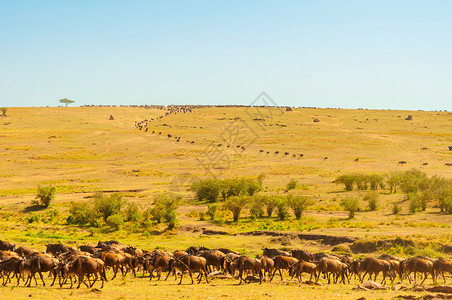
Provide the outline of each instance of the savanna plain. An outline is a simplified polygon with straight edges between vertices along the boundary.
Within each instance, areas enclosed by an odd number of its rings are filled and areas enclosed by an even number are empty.
[[[163,107],[46,107],[8,108],[6,115],[0,118],[0,239],[44,252],[49,242],[76,246],[114,240],[146,250],[184,250],[191,246],[231,249],[254,258],[265,247],[286,251],[300,249],[314,253],[323,252],[360,258],[388,254],[403,258],[419,256],[452,258],[452,208],[435,198],[436,194],[405,192],[400,180],[392,186],[390,179],[408,173],[447,182],[452,180],[452,152],[448,148],[452,143],[452,113],[444,111],[351,110],[339,109],[256,107]],[[209,283],[192,284],[186,276],[181,285],[170,276],[167,281],[145,278],[137,271],[137,278],[130,274],[107,281],[103,288],[97,283],[92,287],[49,286],[52,279],[45,274],[46,288],[39,281],[30,288],[12,282],[0,287],[2,299],[46,298],[77,299],[169,299],[177,298],[216,299],[305,299],[389,299],[401,296],[423,297],[430,292],[413,289],[414,284],[406,279],[386,282],[386,289],[368,291],[356,288],[360,281],[353,278],[345,284],[329,284],[321,277],[318,285],[303,283],[285,273],[283,281],[276,275],[272,282],[238,284],[239,280],[212,277]],[[221,196],[214,201],[198,198],[192,186],[212,177],[218,180],[247,179],[260,183],[254,197],[302,197],[309,202],[298,219],[289,207],[281,214],[276,210],[268,217],[265,203],[261,203],[262,212],[245,202],[236,222]],[[117,218],[78,223],[70,218],[77,204],[88,204],[101,194],[105,197],[115,195],[121,198],[123,207]],[[176,218],[171,226],[146,216],[159,197],[178,198]],[[356,181],[349,192],[338,178],[349,175],[365,178],[375,175],[380,178],[376,187]],[[37,187],[55,187],[55,197],[47,208],[36,203]],[[431,287],[444,284],[441,277],[435,280],[428,276],[422,286]],[[354,200],[357,204],[352,219],[344,200]],[[445,285],[452,285],[452,278],[448,272]],[[375,207],[370,208],[369,199],[376,199]],[[128,218],[133,210],[139,217]],[[109,280],[113,274],[110,269],[106,274]]]

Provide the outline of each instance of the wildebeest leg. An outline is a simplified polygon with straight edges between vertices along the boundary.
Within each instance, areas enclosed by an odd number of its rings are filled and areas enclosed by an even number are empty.
[[[279,268],[279,272],[281,279],[282,282],[283,278],[281,268]]]
[[[78,274],[79,279],[79,283],[78,284],[77,289],[80,288],[81,283],[84,279],[84,273],[79,273],[81,274]]]
[[[277,268],[275,268],[273,272],[269,281],[270,282],[271,282],[277,270]]]
[[[54,270],[53,270],[49,272],[53,273],[53,280],[51,286],[53,286],[55,282],[57,275],[56,271]]]
[[[428,276],[428,272],[424,272],[424,278],[421,283],[421,285],[422,285]]]
[[[45,283],[41,272],[39,270],[38,274],[39,274],[42,281],[44,287],[45,287]],[[36,284],[37,286],[37,283]]]
[[[185,272],[181,271],[181,276],[180,280],[178,284],[180,285],[182,283],[183,273]],[[192,278],[192,282],[193,284],[193,280]]]
[[[205,274],[206,282],[209,283],[207,271],[205,269],[203,270]]]
[[[98,278],[97,272],[95,273],[93,273],[94,279],[92,283],[90,283],[90,288],[94,285]]]
[[[368,274],[366,270],[364,274],[360,279],[360,281],[362,284],[364,280],[366,275]]]
[[[118,270],[118,266],[116,265],[114,266],[113,267],[114,275],[111,280],[112,280],[116,277]]]

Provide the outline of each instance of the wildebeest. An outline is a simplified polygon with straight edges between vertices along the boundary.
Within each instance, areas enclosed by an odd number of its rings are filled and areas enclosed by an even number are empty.
[[[290,254],[289,253],[285,251],[281,251],[277,249],[273,248],[263,248],[263,255],[269,257],[273,259],[277,256],[281,255],[284,256],[290,256]]]
[[[15,247],[15,245],[16,244],[12,243],[6,241],[0,240],[0,250],[6,250],[13,251]]]
[[[320,273],[323,273],[327,278],[329,283],[331,282],[330,275],[333,274],[334,276],[334,283],[336,283],[340,276],[342,280],[338,283],[345,283],[346,276],[346,273],[348,269],[348,266],[338,260],[324,257],[317,264],[317,275],[316,280],[317,282],[320,276]]]
[[[263,276],[262,271],[261,263],[260,259],[242,256],[237,259],[240,280],[239,284],[241,284],[242,280],[246,282],[243,278],[243,271],[250,270],[251,270],[258,274],[260,283],[262,283],[262,278]]]
[[[66,246],[62,244],[48,244],[46,247],[46,253],[49,253],[56,257],[57,256],[60,254],[70,252],[75,252],[78,250],[73,247],[67,246]]]
[[[294,249],[296,250],[291,250],[292,256],[293,257],[297,258],[299,260],[303,260],[309,262],[313,260],[313,256],[312,254],[302,250],[300,250]]]
[[[421,283],[421,284],[425,281],[428,276],[430,273],[434,282],[434,275],[433,262],[429,260],[421,258],[415,257],[414,257],[401,262],[400,265],[400,272],[403,276],[406,272],[406,276],[408,277],[410,283],[411,283],[411,279],[409,276],[411,272],[414,272],[414,281],[416,284],[416,273],[419,272],[424,274],[424,278]]]
[[[368,257],[369,258],[365,258],[362,262],[362,269],[364,270],[364,274],[361,279],[362,283],[364,279],[367,274],[369,274],[369,280],[373,279],[372,278],[372,274],[374,274],[374,281],[376,281],[376,279],[377,275],[381,272],[383,274],[383,278],[381,283],[384,284],[386,280],[386,276],[390,270],[391,268],[391,263],[385,260]]]
[[[205,275],[206,282],[209,283],[206,265],[207,265],[205,257],[199,257],[190,255],[186,255],[178,258],[172,258],[170,262],[170,270],[165,280],[167,279],[171,272],[175,271],[177,269],[181,271],[181,276],[180,280],[178,284],[181,284],[182,282],[184,271],[188,271],[193,285],[194,282],[193,279],[192,272],[199,272],[200,274],[198,281],[199,284]]]
[[[197,256],[206,258],[206,265],[209,272],[212,272],[211,266],[216,267],[220,269],[222,269],[224,264],[224,260],[226,255],[222,252],[217,250],[203,250],[198,253]]]
[[[55,281],[56,275],[55,269],[57,268],[58,260],[54,258],[44,257],[40,255],[35,254],[27,257],[26,259],[22,260],[19,266],[19,271],[21,275],[28,274],[28,277],[25,282],[26,286],[30,287],[32,279],[33,277],[36,283],[35,273],[39,274],[44,287],[45,283],[41,272],[47,272],[52,271],[54,278],[52,285]]]
[[[21,246],[13,251],[20,255],[19,256],[23,257],[36,253],[38,253],[38,251],[33,249],[28,248],[23,246]]]
[[[282,255],[279,255],[274,258],[273,257],[274,265],[274,270],[272,275],[270,279],[271,282],[276,272],[279,271],[279,274],[281,278],[281,280],[283,280],[282,273],[281,269],[285,269],[290,270],[291,267],[299,261],[295,258]]]
[[[399,161],[398,164],[402,165],[408,163],[405,161]]]
[[[317,267],[314,263],[306,262],[307,261],[300,260],[300,261],[293,265],[290,271],[292,274],[292,278],[296,275],[300,283],[302,280],[301,274],[303,273],[307,273],[311,275],[309,281],[311,281],[313,276],[316,277],[316,271]]]
[[[10,258],[5,260],[1,262],[0,263],[0,274],[3,274],[3,285],[7,285],[6,284],[10,279],[9,277],[11,273],[19,274],[19,266],[23,259],[20,257],[12,257]],[[19,276],[18,278],[18,285],[19,283]],[[5,277],[6,274],[6,279]]]
[[[448,273],[452,274],[452,260],[447,260],[443,258],[440,258],[433,262],[433,267],[435,276],[435,280],[438,276],[438,274],[441,274],[445,284],[446,282],[445,276],[444,273],[446,272],[450,272]]]
[[[101,278],[102,283],[101,288],[103,288],[104,284],[104,280],[107,281],[105,271],[104,263],[101,259],[97,258],[84,258],[80,257],[70,264],[75,267],[76,273],[79,278],[79,282],[77,288],[79,288],[81,283],[84,279],[85,275],[94,274],[94,280],[89,287],[92,287],[97,280],[99,275]]]

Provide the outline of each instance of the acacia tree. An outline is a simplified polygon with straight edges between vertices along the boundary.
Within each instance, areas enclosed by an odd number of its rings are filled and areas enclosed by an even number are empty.
[[[2,111],[2,115],[0,116],[6,117],[7,116],[6,113],[8,109],[5,107],[1,107],[0,110],[1,113]]]
[[[75,101],[67,99],[68,98],[62,98],[64,99],[60,99],[59,102],[65,104],[67,108],[68,104],[71,104],[75,102]]]

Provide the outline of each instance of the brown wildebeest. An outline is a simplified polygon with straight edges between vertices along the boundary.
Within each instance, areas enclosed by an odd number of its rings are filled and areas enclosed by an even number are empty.
[[[261,262],[261,267],[263,271],[263,278],[265,282],[265,280],[267,274],[267,278],[270,279],[270,275],[271,276],[274,269],[274,260],[266,256],[263,256],[260,258]]]
[[[186,251],[188,254],[193,255],[194,255],[200,251],[199,247],[194,246],[190,246]]]
[[[272,275],[269,281],[271,282],[276,272],[279,271],[279,274],[281,278],[282,281],[283,279],[282,273],[281,269],[285,269],[290,270],[291,267],[299,261],[295,258],[282,255],[279,255],[274,258],[273,257],[274,265],[274,270]]]
[[[13,251],[15,247],[15,245],[16,244],[12,243],[6,241],[0,240],[0,250],[6,250]]]
[[[444,272],[450,272],[448,273],[452,274],[452,260],[447,260],[443,258],[440,258],[433,262],[433,268],[435,276],[435,280],[438,276],[438,274],[441,274],[445,284],[446,282]]]
[[[168,255],[159,251],[154,251],[151,255],[151,256],[148,260],[147,266],[150,273],[150,280],[152,280],[154,270],[157,270],[158,278],[158,280],[160,280],[162,271],[170,270],[170,263],[173,258],[172,255]]]
[[[217,250],[203,250],[205,251],[200,251],[197,255],[197,256],[205,258],[207,263],[207,268],[210,274],[210,272],[212,272],[211,266],[215,267],[219,269],[222,269],[224,264],[224,260],[226,256],[227,255],[222,252]]]
[[[3,285],[6,285],[10,280],[9,276],[13,271],[16,275],[19,274],[19,268],[21,261],[22,263],[23,258],[19,257],[12,257],[10,258],[5,260],[1,262],[0,263],[0,274],[3,274]],[[18,285],[19,283],[19,277],[17,277],[18,281]],[[6,274],[6,278],[5,280],[5,276]]]
[[[232,254],[241,255],[238,252],[225,248],[217,248],[216,250],[220,251],[225,254],[234,253]]]
[[[363,264],[362,260],[354,260],[349,266],[350,275],[353,273],[356,279],[356,275],[361,283],[362,280],[361,279],[361,274],[365,271],[363,268],[364,264]],[[351,279],[351,276],[350,277]]]
[[[422,284],[428,276],[429,272],[431,274],[433,282],[435,280],[434,276],[433,263],[432,261],[426,259],[415,257],[414,257],[401,262],[400,265],[400,272],[402,275],[402,277],[405,272],[411,284],[411,279],[409,276],[411,272],[414,272],[414,283],[416,283],[416,274],[417,272],[424,273],[424,278],[421,283]]]
[[[177,250],[173,252],[173,257],[177,258],[185,255],[186,255],[190,254],[185,251]]]
[[[348,266],[338,260],[324,257],[318,262],[317,267],[317,271],[316,283],[320,277],[320,273],[323,273],[325,277],[326,276],[328,280],[329,285],[331,281],[330,276],[332,273],[334,277],[334,283],[337,283],[338,278],[341,277],[341,281],[338,283],[342,283],[341,282],[345,284],[345,278],[349,278],[345,276],[348,269]]]
[[[132,255],[128,253],[122,253],[123,257],[124,255],[124,260],[121,266],[125,268],[125,271],[124,276],[126,276],[131,269],[133,274],[135,278],[136,277],[136,273],[135,268],[137,268],[138,264],[138,262],[137,258]]]
[[[201,281],[204,274],[207,283],[209,283],[208,279],[207,268],[206,269],[207,263],[205,257],[199,257],[190,255],[186,255],[178,258],[171,259],[170,265],[171,267],[165,280],[167,279],[171,272],[173,272],[177,269],[181,271],[181,277],[179,283],[179,286],[182,282],[184,271],[188,271],[193,285],[194,284],[192,273],[195,272],[199,272],[200,274],[198,281],[198,285]]]
[[[16,252],[8,250],[0,250],[0,261],[2,261],[8,259],[12,257],[21,257]]]
[[[291,250],[292,256],[293,257],[297,258],[298,260],[302,260],[308,262],[312,261],[313,260],[313,256],[311,253],[301,250]]]
[[[79,279],[79,282],[77,288],[80,288],[81,282],[83,282],[85,275],[94,274],[94,281],[90,285],[91,288],[97,280],[99,274],[102,282],[101,289],[104,285],[104,280],[107,281],[105,271],[105,264],[103,260],[98,258],[87,258],[79,257],[73,262],[69,263],[69,268],[75,267],[76,273]],[[88,279],[89,281],[89,276]]]
[[[38,253],[38,251],[33,249],[28,248],[23,246],[22,246],[18,248],[13,251],[20,255],[19,256],[23,257],[36,253]]]
[[[373,279],[372,278],[372,274],[375,274],[374,279],[374,281],[376,281],[376,277],[381,271],[383,275],[383,279],[381,283],[383,285],[386,281],[386,276],[390,270],[391,268],[391,263],[385,260],[368,257],[369,258],[365,258],[362,262],[362,267],[365,272],[362,278],[361,277],[361,282],[363,282],[366,275],[367,274],[369,274],[369,280]]]
[[[250,270],[254,272],[259,275],[259,279],[261,284],[263,275],[262,272],[261,260],[254,258],[244,256],[240,256],[233,261],[239,271],[240,282],[238,283],[241,284],[244,280],[246,284],[246,279],[243,279],[243,272],[246,271]],[[228,265],[229,269],[229,273],[234,271],[230,268],[230,264]]]
[[[58,260],[54,258],[44,257],[40,255],[31,255],[22,261],[19,266],[19,270],[21,275],[28,274],[28,277],[25,282],[26,286],[30,287],[32,279],[34,277],[36,285],[37,283],[35,275],[37,273],[39,274],[44,287],[45,283],[41,272],[52,272],[54,277],[52,284],[53,285],[56,278],[56,274],[55,270],[58,264]]]
[[[122,265],[125,259],[124,255],[117,253],[105,252],[101,252],[99,256],[100,257],[94,257],[99,258],[104,262],[105,267],[112,267],[113,271],[114,271],[114,275],[111,280],[113,280],[116,276],[119,269],[121,269],[122,274],[124,277],[124,271]]]
[[[290,254],[289,253],[285,251],[281,251],[277,249],[273,248],[263,248],[263,256],[265,256],[269,257],[273,259],[277,256],[290,256]]]
[[[124,254],[125,253],[127,253],[133,256],[134,257],[138,257],[142,255],[143,253],[143,251],[142,250],[132,246],[129,246],[123,249]]]
[[[301,274],[303,273],[307,273],[311,275],[309,281],[311,281],[313,276],[316,278],[316,272],[317,266],[313,263],[308,262],[301,260],[300,261],[293,265],[291,269],[290,270],[292,274],[292,279],[295,274],[300,282],[302,282],[302,278]]]

